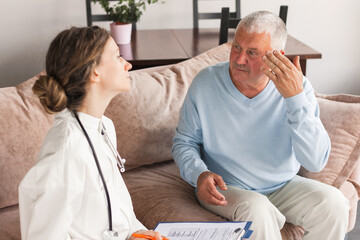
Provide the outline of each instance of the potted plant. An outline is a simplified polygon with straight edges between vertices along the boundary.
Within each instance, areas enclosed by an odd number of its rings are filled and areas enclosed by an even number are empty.
[[[155,3],[160,1],[158,0],[120,0],[114,4],[110,4],[109,0],[93,0],[94,3],[99,2],[102,7],[113,23],[110,24],[110,31],[112,36],[117,43],[118,44],[125,44],[130,43],[131,37],[132,23],[138,22],[140,18],[143,13],[143,10],[146,10],[146,4],[150,4]],[[162,4],[165,0],[161,0]]]

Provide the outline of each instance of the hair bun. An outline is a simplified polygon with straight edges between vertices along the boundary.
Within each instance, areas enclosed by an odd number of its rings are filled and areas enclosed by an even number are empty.
[[[45,109],[46,112],[51,114],[59,112],[66,108],[67,104],[67,97],[64,89],[54,77],[46,75],[41,75],[37,81],[35,83],[32,89],[35,94],[39,97],[41,103]]]

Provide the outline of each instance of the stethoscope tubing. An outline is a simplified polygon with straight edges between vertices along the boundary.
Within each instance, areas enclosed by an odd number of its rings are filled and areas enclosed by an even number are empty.
[[[105,127],[104,123],[102,123],[102,127],[101,134],[105,136],[105,139],[116,158],[117,162],[117,164],[119,168],[121,173],[125,172],[125,168],[124,164],[126,160],[122,158],[112,143],[109,137]]]
[[[113,229],[112,223],[112,219],[111,202],[109,193],[102,171],[98,160],[97,155],[94,148],[89,136],[88,135],[85,129],[80,120],[76,111],[73,111],[73,113],[83,132],[89,144],[93,154],[96,164],[102,183],[104,188],[107,201],[108,209],[108,215],[109,227],[109,231],[112,231]]]

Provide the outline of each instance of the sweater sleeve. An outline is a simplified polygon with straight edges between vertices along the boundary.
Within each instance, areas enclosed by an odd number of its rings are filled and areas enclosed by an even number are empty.
[[[201,158],[200,149],[203,142],[202,135],[202,130],[198,113],[192,94],[194,92],[194,84],[192,84],[189,89],[188,93],[180,110],[179,122],[175,134],[173,141],[172,154],[175,162],[180,169],[180,173],[183,179],[196,188],[197,179],[201,173],[208,170],[207,166]],[[193,83],[196,81],[194,79]]]
[[[304,77],[304,91],[290,98],[285,98],[287,108],[286,117],[291,137],[293,150],[297,160],[303,167],[310,171],[315,172],[321,171],[327,162],[330,153],[331,143],[328,135],[320,119],[320,109],[312,87],[308,80]]]

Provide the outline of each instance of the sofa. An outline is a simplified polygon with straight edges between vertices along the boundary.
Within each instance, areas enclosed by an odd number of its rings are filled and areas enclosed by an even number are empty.
[[[181,179],[177,166],[172,159],[171,152],[172,140],[177,123],[180,109],[188,88],[195,75],[203,68],[228,59],[230,47],[229,43],[217,47],[186,61],[172,65],[149,68],[130,72],[132,83],[132,91],[116,96],[107,108],[105,115],[113,120],[117,134],[117,147],[122,157],[126,159],[126,171],[123,176],[132,198],[135,212],[139,220],[148,228],[153,229],[158,222],[173,221],[227,221],[226,219],[212,213],[200,206],[194,194],[194,188]],[[0,239],[21,239],[20,234],[17,187],[29,168],[35,164],[40,146],[53,121],[53,116],[44,112],[37,98],[32,92],[31,88],[37,76],[15,86],[0,89]],[[342,94],[332,95],[317,94],[323,124],[328,132],[332,143],[331,153],[328,163],[321,172],[315,173],[301,169],[298,174],[310,178],[338,187],[351,204],[348,232],[354,227],[360,190],[359,182],[360,178],[360,96]],[[303,228],[286,223],[281,232],[284,239],[301,239]]]

